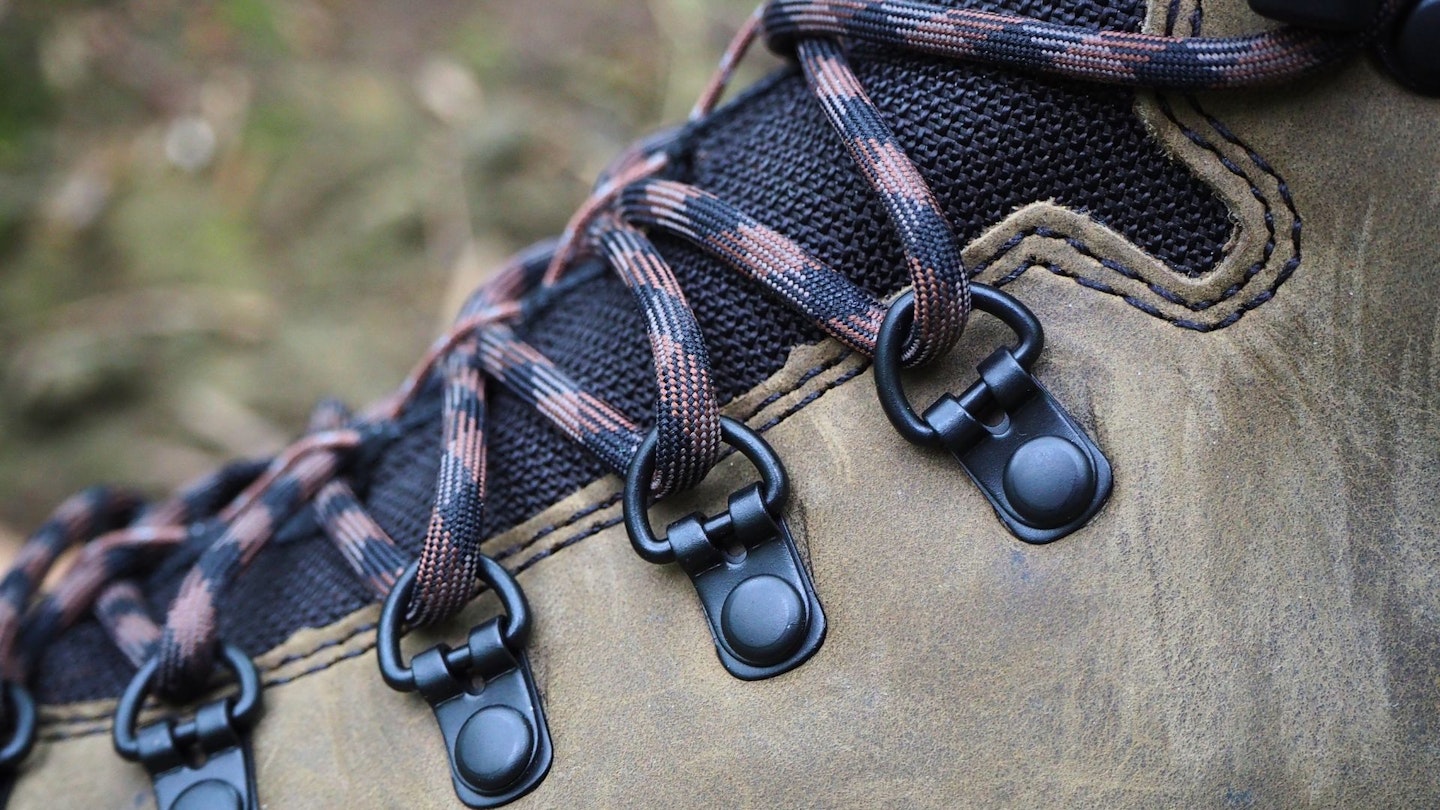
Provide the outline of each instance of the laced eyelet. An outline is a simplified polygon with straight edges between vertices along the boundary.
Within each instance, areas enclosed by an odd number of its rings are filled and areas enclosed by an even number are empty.
[[[117,754],[130,761],[137,761],[142,757],[136,727],[139,714],[150,693],[150,688],[159,666],[159,658],[151,658],[133,677],[119,701],[114,718],[113,741]],[[235,697],[222,699],[230,719],[239,728],[248,730],[258,721],[263,709],[259,675],[254,663],[243,651],[231,644],[223,644],[222,656],[237,679],[239,691]],[[176,726],[174,733],[177,745],[193,744],[196,730],[191,722]]]
[[[732,418],[720,417],[723,440],[740,451],[760,471],[762,482],[739,489],[729,497],[726,510],[711,518],[695,513],[668,525],[666,537],[657,537],[649,522],[650,487],[658,438],[656,428],[649,432],[636,453],[627,473],[623,502],[624,520],[632,544],[640,558],[659,565],[677,561],[696,587],[721,663],[735,677],[747,680],[769,678],[795,668],[813,656],[823,643],[827,626],[823,608],[782,513],[789,494],[789,478],[775,450],[753,430]]]
[[[648,562],[664,565],[676,561],[675,550],[667,537],[657,537],[649,522],[648,511],[650,504],[649,483],[652,479],[656,463],[656,449],[658,445],[658,430],[651,428],[634,454],[626,479],[624,494],[624,520],[628,535],[637,554]],[[789,493],[788,474],[773,448],[754,431],[734,419],[722,416],[720,421],[723,440],[741,452],[761,473],[761,496],[766,512],[773,517],[781,515]],[[706,528],[712,531],[725,531],[725,526],[718,524]],[[715,519],[722,522],[729,520],[729,511]]]
[[[873,370],[878,398],[887,417],[898,432],[911,442],[924,445],[941,441],[935,429],[915,411],[905,393],[900,374],[903,351],[912,326],[915,301],[913,291],[907,291],[894,300],[888,311],[877,340]],[[1040,321],[1016,299],[988,285],[970,284],[970,291],[973,308],[998,318],[1015,332],[1019,340],[1009,351],[1021,368],[1029,372],[1044,348],[1044,333]],[[988,394],[988,389],[980,389],[982,395]]]
[[[431,706],[444,739],[457,798],[472,808],[498,807],[532,791],[547,776],[554,754],[541,700],[523,650],[531,627],[530,610],[519,584],[499,563],[482,555],[478,577],[494,591],[502,603],[503,614],[472,628],[465,646],[456,649],[440,643],[418,654],[406,665],[400,647],[401,626],[420,570],[418,561],[405,569],[384,603],[377,632],[377,652],[382,676],[389,687],[402,692],[418,691]]]
[[[881,328],[874,361],[875,388],[883,409],[894,427],[907,440],[919,446],[944,448],[955,457],[1013,535],[1028,543],[1048,543],[1070,534],[1088,522],[1108,499],[1112,483],[1111,468],[1100,448],[1030,372],[1045,345],[1040,320],[1016,299],[992,287],[977,284],[970,287],[975,308],[996,316],[1016,332],[1019,339],[1015,346],[999,348],[977,366],[980,379],[958,396],[944,394],[921,415],[916,413],[905,394],[900,377],[902,338],[908,332],[915,299],[908,292],[895,300]]]
[[[162,810],[200,810],[204,808],[251,810],[258,807],[253,762],[248,739],[263,710],[259,674],[252,660],[239,648],[225,643],[220,651],[239,686],[238,694],[202,705],[188,721],[161,719],[137,729],[137,720],[159,668],[159,657],[151,659],[137,671],[118,703],[113,722],[113,747],[123,759],[140,762],[151,775],[157,806]]]
[[[404,663],[400,643],[403,620],[416,584],[419,568],[418,561],[408,566],[398,579],[384,603],[377,631],[377,651],[382,677],[391,688],[404,693],[418,689],[413,668]],[[506,647],[513,653],[520,653],[524,648],[530,633],[531,615],[527,599],[515,578],[500,564],[487,556],[482,556],[478,573],[480,580],[490,587],[501,601],[504,617],[500,619],[500,635]],[[467,672],[473,664],[469,646],[445,652],[446,663],[457,672]]]

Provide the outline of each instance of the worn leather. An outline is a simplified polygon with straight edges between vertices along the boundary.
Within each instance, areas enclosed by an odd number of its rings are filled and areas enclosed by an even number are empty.
[[[1106,258],[1135,262],[1152,281],[1168,271],[1087,218],[1039,201],[972,244],[969,258],[985,257],[1037,220],[1065,231],[1072,241],[1028,239],[991,273],[1032,265],[1007,287],[1041,316],[1049,340],[1037,374],[1102,445],[1115,470],[1114,496],[1087,528],[1051,546],[1029,547],[1011,538],[952,459],[908,445],[884,421],[862,362],[831,345],[799,348],[781,374],[727,409],[763,429],[790,469],[794,488],[787,517],[803,545],[831,625],[823,650],[801,669],[765,682],[735,681],[718,663],[691,584],[677,568],[644,564],[627,545],[612,480],[599,482],[486,546],[520,574],[538,622],[530,653],[554,735],[555,765],[543,785],[517,806],[771,806],[1435,807],[1440,804],[1440,516],[1440,103],[1408,95],[1367,63],[1285,89],[1201,98],[1229,140],[1196,108],[1172,99],[1173,123],[1150,98],[1136,112],[1233,206],[1238,232],[1219,273],[1267,286],[1290,264],[1294,276],[1239,322],[1208,334],[1178,328],[1046,267],[1101,279]],[[439,737],[424,701],[386,689],[375,670],[371,608],[332,627],[305,631],[262,658],[268,711],[255,736],[261,795],[268,807],[456,807]],[[111,754],[105,703],[46,709],[46,733],[12,799],[12,808],[145,807],[145,774]],[[912,379],[916,400],[969,384],[973,362],[1007,336],[993,321],[977,319],[962,357]],[[1238,2],[1206,2],[1206,32],[1237,33],[1262,25]],[[732,457],[695,497],[712,506],[752,472]],[[1210,134],[1213,152],[1185,137],[1185,127]],[[481,598],[466,619],[483,619],[495,606]]]

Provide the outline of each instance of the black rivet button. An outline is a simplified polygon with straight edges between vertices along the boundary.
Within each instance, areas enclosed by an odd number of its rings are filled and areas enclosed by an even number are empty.
[[[1003,476],[1004,491],[1013,509],[1026,522],[1038,528],[1053,528],[1065,525],[1079,516],[1086,508],[1095,494],[1096,479],[1092,463],[1084,452],[1073,442],[1059,436],[1041,436],[1027,442],[1015,451],[1006,466]]]
[[[721,611],[721,628],[727,642],[736,655],[755,666],[769,666],[784,660],[803,639],[806,629],[803,601],[794,588],[783,579],[769,574],[752,576],[736,586],[726,598]]]
[[[520,712],[508,706],[492,705],[477,712],[465,722],[455,742],[455,764],[461,775],[470,786],[481,792],[496,793],[511,785],[524,773],[532,758],[534,749],[534,733],[530,724]]]
[[[170,806],[172,810],[242,810],[242,800],[240,794],[232,785],[219,780],[209,779],[192,785],[184,790]]]
[[[1397,28],[1393,54],[1393,65],[1401,80],[1417,91],[1429,95],[1440,95],[1440,0],[1419,0]]]

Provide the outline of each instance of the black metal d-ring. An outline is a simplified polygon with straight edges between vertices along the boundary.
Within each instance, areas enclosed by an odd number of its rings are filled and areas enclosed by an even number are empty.
[[[624,522],[632,544],[638,555],[650,563],[665,564],[675,561],[675,552],[667,538],[657,537],[649,522],[650,486],[656,463],[656,450],[658,443],[658,428],[652,428],[639,446],[627,472],[623,500]],[[722,415],[720,419],[723,440],[740,451],[761,473],[761,496],[765,509],[772,518],[779,518],[789,494],[789,479],[784,467],[775,451],[753,430],[737,420]]]
[[[878,336],[874,359],[874,375],[878,397],[885,413],[898,432],[909,441],[922,445],[935,445],[941,440],[934,429],[916,413],[904,391],[900,376],[902,353],[913,322],[915,301],[913,291],[907,291],[891,304]],[[1020,342],[1009,351],[1022,368],[1028,371],[1039,357],[1044,345],[1043,328],[1034,314],[1016,299],[990,286],[971,283],[970,292],[974,308],[997,317],[1017,334]]]
[[[531,626],[530,608],[516,579],[492,558],[481,555],[478,575],[498,596],[504,612],[472,628],[465,644],[457,648],[438,643],[414,655],[407,665],[399,645],[402,626],[418,578],[419,561],[406,568],[385,600],[377,632],[377,650],[380,672],[387,685],[400,692],[418,692],[431,707],[445,744],[454,788],[460,801],[471,808],[497,808],[534,789],[545,777],[553,759],[553,749],[539,693],[524,653]]]
[[[740,451],[759,471],[761,479],[730,494],[725,510],[712,517],[696,512],[668,524],[664,537],[657,537],[648,517],[658,436],[653,428],[646,436],[627,470],[623,501],[623,518],[633,547],[641,558],[653,564],[678,563],[694,584],[722,665],[735,677],[750,680],[774,677],[805,663],[822,645],[827,628],[824,611],[782,512],[789,494],[789,478],[777,453],[760,435],[739,421],[721,416],[722,440]]]
[[[28,689],[21,685],[6,681],[0,691],[0,699],[4,700],[9,715],[12,719],[10,736],[0,749],[0,771],[8,771],[24,760],[33,747],[37,734],[37,712],[34,700]]]
[[[119,701],[114,718],[113,739],[115,751],[128,761],[138,761],[142,756],[136,731],[137,719],[159,667],[159,658],[152,658],[137,671]],[[251,728],[259,718],[261,710],[261,685],[257,669],[250,657],[234,645],[224,644],[221,649],[222,656],[235,676],[239,687],[238,695],[224,699],[231,724],[242,730]],[[179,724],[174,731],[175,742],[183,744],[195,736],[194,723]]]
[[[402,692],[414,691],[417,687],[412,667],[404,663],[400,646],[401,628],[416,582],[419,564],[418,559],[401,574],[384,603],[377,631],[377,650],[381,675],[390,687]],[[481,555],[478,577],[497,594],[506,615],[501,624],[501,638],[508,649],[517,656],[524,649],[531,627],[530,608],[521,588],[511,573],[490,557]],[[461,671],[467,670],[468,646],[447,652],[446,663]]]
[[[883,320],[873,361],[877,395],[890,422],[905,439],[920,446],[944,448],[958,461],[1014,536],[1030,543],[1050,543],[1080,528],[1097,513],[1109,495],[1112,482],[1111,468],[1102,451],[1068,412],[1030,372],[1043,347],[1044,335],[1038,319],[1017,299],[986,285],[971,285],[974,307],[997,317],[1018,335],[1017,345],[998,348],[976,366],[979,378],[958,395],[944,394],[918,415],[904,392],[900,376],[903,342],[913,322],[914,298],[911,292],[898,297]]]

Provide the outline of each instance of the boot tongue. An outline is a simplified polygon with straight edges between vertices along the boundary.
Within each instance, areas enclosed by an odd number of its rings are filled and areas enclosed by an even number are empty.
[[[1187,276],[1200,277],[1216,265],[1232,230],[1227,210],[1212,192],[1166,155],[1134,113],[1132,91],[1077,85],[945,60],[856,52],[855,71],[942,203],[963,244],[1026,204],[1047,199],[1089,215]],[[880,203],[850,160],[798,72],[788,68],[766,79],[687,135],[677,179],[705,188],[787,235],[879,296],[888,296],[906,283],[902,253]],[[220,600],[221,637],[256,655],[274,647],[302,627],[325,626],[365,606],[371,599],[307,513],[299,515]],[[649,342],[629,292],[608,273],[595,272],[525,323],[521,335],[596,394],[646,425],[655,397]],[[724,403],[758,385],[784,365],[793,346],[821,341],[821,333],[729,269],[677,239],[656,233],[652,239],[671,264],[706,335],[717,394]],[[485,512],[489,533],[503,532],[606,474],[608,470],[497,384],[489,392],[489,496]],[[437,397],[431,391],[371,469],[355,471],[355,483],[376,521],[410,552],[418,554],[431,508],[440,450]],[[131,670],[93,622],[87,622],[51,647],[36,678],[43,701],[54,703],[111,697],[122,691]],[[1139,30],[1147,12],[1143,0],[967,2],[955,3],[1095,28]],[[515,538],[516,551],[503,560],[512,569],[586,536],[588,522]],[[156,572],[146,584],[154,615],[161,617],[186,569],[179,559]]]

